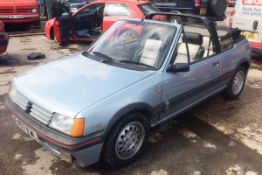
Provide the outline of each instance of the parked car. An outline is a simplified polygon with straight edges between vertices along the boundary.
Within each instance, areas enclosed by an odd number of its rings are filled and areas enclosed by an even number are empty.
[[[69,4],[67,6],[69,7],[70,11],[74,13],[77,12],[78,8],[79,9],[88,3],[88,1],[84,0],[66,0],[65,3]]]
[[[38,9],[38,5],[36,1],[37,0],[11,0],[13,1],[7,0],[1,0],[0,3],[0,20],[5,23],[25,23],[29,24],[34,23],[39,23],[40,18],[39,16]]]
[[[176,22],[169,23],[151,20],[123,19],[118,21],[107,31],[87,50],[80,54],[65,58],[34,69],[17,77],[13,80],[9,94],[6,98],[6,105],[19,127],[54,154],[59,156],[66,160],[73,160],[80,166],[86,166],[94,163],[104,158],[112,166],[125,166],[136,160],[142,153],[145,148],[150,129],[154,128],[175,117],[210,97],[220,92],[224,92],[229,99],[236,99],[241,93],[243,89],[250,62],[251,50],[247,40],[242,37],[238,30],[230,31],[216,31],[214,23],[203,17],[180,14],[168,14],[176,18]]]
[[[232,28],[238,28],[242,30],[242,35],[244,35],[248,40],[253,49],[255,54],[261,54],[262,52],[262,1],[250,0],[238,0],[236,4],[234,9],[231,14],[229,21],[229,27]]]
[[[4,25],[5,24],[0,21],[0,54],[1,54],[5,52],[6,52],[7,47],[8,43],[8,36],[5,32]]]
[[[225,12],[227,5],[227,0],[150,0],[158,9],[164,12],[172,12],[179,11],[179,12],[192,14],[206,16],[213,18],[223,17],[225,16]]]
[[[98,1],[92,2],[88,4],[76,12],[72,14],[72,16],[67,24],[70,31],[68,34],[70,35],[69,38],[70,41],[94,41],[101,33],[105,31],[115,22],[119,19],[124,18],[130,18],[143,19],[152,13],[160,11],[154,7],[152,3],[145,1],[134,1],[124,0],[120,1],[114,0],[100,0]],[[45,35],[50,39],[54,39],[58,42],[61,42],[60,32],[58,19],[54,18],[46,22],[45,29],[44,27]]]

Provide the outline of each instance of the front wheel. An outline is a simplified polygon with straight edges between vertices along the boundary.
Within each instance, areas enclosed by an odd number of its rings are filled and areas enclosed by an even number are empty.
[[[246,79],[247,71],[242,65],[236,72],[234,75],[234,76],[229,83],[226,90],[225,89],[225,94],[228,99],[233,100],[239,97],[243,90],[245,83]]]
[[[111,133],[106,143],[105,150],[105,159],[111,166],[116,167],[122,167],[130,164],[136,160],[140,157],[145,147],[147,140],[149,132],[149,127],[148,122],[145,117],[142,114],[138,113],[134,113],[124,117],[114,128],[114,129]]]

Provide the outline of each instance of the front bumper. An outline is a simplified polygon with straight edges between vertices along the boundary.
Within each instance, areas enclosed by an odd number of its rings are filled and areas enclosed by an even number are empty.
[[[39,14],[22,15],[17,14],[12,14],[8,15],[0,15],[0,20],[5,23],[24,23],[35,22],[39,20],[40,20],[40,18]]]
[[[14,103],[12,101],[9,96],[5,96],[5,103],[7,108],[10,112],[12,117],[16,122],[18,121],[27,127],[31,130],[35,132],[38,138],[37,142],[41,144],[43,147],[47,148],[50,152],[59,157],[63,160],[70,162],[74,161],[78,166],[84,167],[95,163],[99,161],[103,145],[101,141],[102,135],[102,131],[88,136],[78,138],[74,138],[54,130],[41,123],[33,118]]]

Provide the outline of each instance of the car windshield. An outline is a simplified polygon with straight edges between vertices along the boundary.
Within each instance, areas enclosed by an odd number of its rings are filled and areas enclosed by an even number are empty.
[[[143,12],[146,17],[147,17],[153,13],[156,13],[161,12],[152,4],[144,4],[139,6],[140,8]]]
[[[88,57],[96,59],[107,64],[115,64],[115,65],[132,69],[152,69],[156,70],[160,68],[165,58],[176,33],[176,27],[171,25],[166,24],[159,22],[143,21],[123,20],[117,22],[87,51],[82,54]]]

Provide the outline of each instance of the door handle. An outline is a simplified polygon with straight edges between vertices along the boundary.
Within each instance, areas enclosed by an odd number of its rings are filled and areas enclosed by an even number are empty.
[[[218,62],[213,62],[212,65],[215,66],[219,66],[220,63]]]

